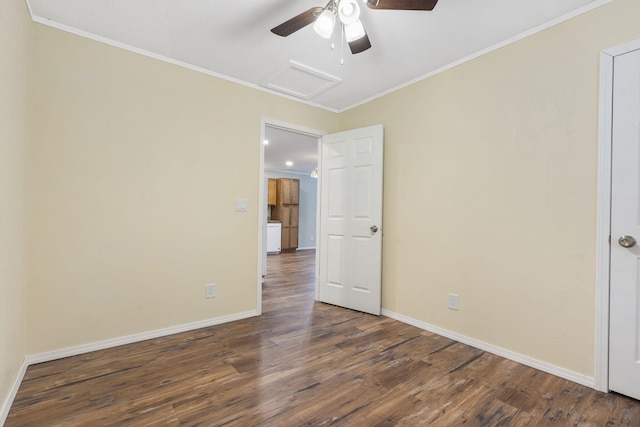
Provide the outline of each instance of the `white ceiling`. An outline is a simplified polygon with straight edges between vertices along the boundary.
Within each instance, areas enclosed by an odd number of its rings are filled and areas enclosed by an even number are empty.
[[[311,136],[283,129],[266,126],[265,138],[270,142],[264,147],[264,167],[265,169],[308,174],[317,167],[318,159],[318,138]],[[293,161],[293,166],[287,166],[285,161]]]
[[[347,47],[344,53],[344,65],[340,64],[341,51],[339,40],[335,51],[330,49],[330,42],[319,37],[309,26],[285,38],[271,34],[270,29],[313,6],[325,6],[325,0],[27,0],[35,21],[50,25],[256,87],[263,88],[271,76],[277,82],[295,80],[296,72],[289,80],[290,60],[297,68],[316,70],[339,80],[334,86],[303,101],[334,111],[342,111],[428,75],[436,71],[558,20],[566,18],[603,3],[608,0],[440,0],[432,12],[412,11],[371,10],[363,6],[361,16],[373,48],[353,56]],[[279,79],[275,71],[285,71],[285,76]],[[280,91],[277,85],[272,85],[270,91]]]

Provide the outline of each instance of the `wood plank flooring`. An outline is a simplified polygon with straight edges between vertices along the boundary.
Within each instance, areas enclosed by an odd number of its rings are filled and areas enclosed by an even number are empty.
[[[393,320],[354,312],[314,301],[314,251],[269,256],[264,295],[263,316],[30,366],[8,416],[6,426],[329,426],[526,426],[640,426],[640,402],[613,393],[605,394]]]

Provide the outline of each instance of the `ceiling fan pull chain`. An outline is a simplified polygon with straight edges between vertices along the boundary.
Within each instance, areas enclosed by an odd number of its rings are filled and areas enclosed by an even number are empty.
[[[336,47],[335,42],[336,35],[335,32],[336,34],[335,30],[332,34],[332,39],[331,44],[330,46],[332,50],[335,50]]]
[[[344,63],[344,49],[345,39],[344,24],[341,24],[341,57],[340,64],[343,65]]]

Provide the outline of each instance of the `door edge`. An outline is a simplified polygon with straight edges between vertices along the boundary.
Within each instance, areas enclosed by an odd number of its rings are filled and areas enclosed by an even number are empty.
[[[595,325],[594,378],[594,389],[604,392],[608,392],[609,335],[609,282],[610,260],[611,194],[612,105],[613,91],[613,68],[614,56],[603,50],[600,56],[600,82],[598,160],[597,215],[596,258],[596,292]]]

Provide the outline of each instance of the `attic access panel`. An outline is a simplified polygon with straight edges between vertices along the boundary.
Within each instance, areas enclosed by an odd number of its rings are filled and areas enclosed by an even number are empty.
[[[292,60],[290,60],[269,76],[261,85],[264,87],[302,99],[311,99],[323,92],[341,83],[342,79]]]

